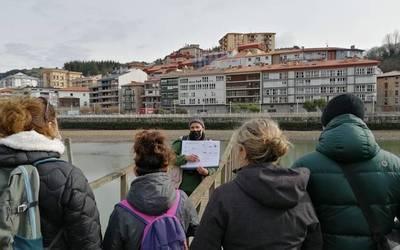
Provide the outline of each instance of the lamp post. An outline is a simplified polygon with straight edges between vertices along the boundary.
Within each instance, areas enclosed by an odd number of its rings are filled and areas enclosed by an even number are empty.
[[[233,102],[229,101],[229,113],[231,114],[232,103]]]

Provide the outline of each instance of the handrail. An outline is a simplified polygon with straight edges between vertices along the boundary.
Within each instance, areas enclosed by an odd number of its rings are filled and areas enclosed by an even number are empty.
[[[93,190],[98,188],[118,178],[120,178],[120,198],[121,200],[125,199],[126,196],[128,192],[128,184],[127,175],[131,172],[133,168],[132,166],[129,166],[114,172],[95,180],[91,182],[90,181],[90,186]]]

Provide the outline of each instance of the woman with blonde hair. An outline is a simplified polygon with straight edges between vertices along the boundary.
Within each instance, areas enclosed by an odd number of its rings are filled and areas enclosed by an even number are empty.
[[[59,159],[64,151],[64,146],[60,139],[55,110],[51,104],[44,98],[21,97],[9,99],[0,102],[0,169],[2,173],[20,166],[31,165],[36,167],[40,179],[39,200],[38,204],[40,212],[40,229],[43,239],[42,243],[45,248],[60,249],[101,249],[101,230],[98,210],[96,206],[95,198],[86,178],[80,170],[69,163]],[[0,241],[6,240],[1,234]],[[17,213],[24,212],[22,207]],[[0,189],[0,194],[5,192]],[[2,187],[7,186],[2,183]],[[4,241],[0,245],[4,246]]]
[[[274,121],[267,119],[253,119],[243,124],[236,133],[236,139],[239,149],[240,168],[237,172],[237,176],[234,180],[219,187],[215,190],[207,206],[190,249],[197,250],[204,249],[211,250],[224,248],[224,250],[243,249],[293,250],[298,249],[322,249],[322,243],[319,223],[306,190],[309,174],[308,169],[299,169],[295,170],[284,168],[278,165],[279,159],[287,153],[290,144]]]

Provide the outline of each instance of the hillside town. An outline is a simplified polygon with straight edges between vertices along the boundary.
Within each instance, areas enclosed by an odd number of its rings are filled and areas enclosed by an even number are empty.
[[[0,98],[25,95],[36,97],[42,96],[48,99],[57,109],[60,114],[72,115],[87,114],[174,114],[179,113],[198,114],[251,112],[274,113],[299,113],[317,111],[336,95],[343,93],[352,93],[364,100],[367,113],[400,111],[399,95],[400,71],[394,71],[383,73],[378,66],[380,61],[366,59],[364,51],[353,45],[346,48],[328,46],[324,47],[309,48],[294,46],[290,48],[276,48],[276,33],[264,32],[262,33],[228,33],[219,39],[219,46],[208,50],[202,49],[199,44],[188,44],[164,57],[156,63],[132,62],[124,64],[103,75],[84,75],[83,73],[56,68],[41,68],[39,77],[35,77],[19,72],[0,79]]]

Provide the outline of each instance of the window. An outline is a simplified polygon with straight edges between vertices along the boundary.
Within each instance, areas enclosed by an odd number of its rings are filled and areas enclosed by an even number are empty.
[[[189,89],[191,90],[195,90],[196,85],[189,85]]]
[[[366,73],[369,75],[373,74],[374,72],[374,68],[373,67],[369,67],[366,69]]]
[[[302,71],[298,72],[295,72],[295,78],[304,78],[304,72]]]
[[[288,72],[283,72],[285,73],[279,73],[279,79],[288,79]]]
[[[384,88],[387,89],[388,87],[388,83],[386,81],[384,84]]]
[[[70,93],[70,96],[73,96],[73,93]]]
[[[367,85],[367,92],[374,92],[374,85]]]
[[[355,75],[364,75],[365,73],[365,68],[356,68]]]
[[[180,90],[188,90],[188,85],[181,85],[180,88]]]
[[[182,78],[184,79],[180,79],[180,83],[188,83],[188,79],[186,78]]]
[[[210,89],[215,89],[216,85],[215,87],[215,84],[210,84],[209,87],[210,85]]]
[[[224,81],[224,76],[216,76],[216,81]]]
[[[395,96],[398,96],[399,95],[399,91],[397,90],[395,90]]]
[[[191,97],[195,97],[195,92],[192,92],[191,95]]]
[[[202,77],[202,81],[204,82],[208,82],[208,77]]]

